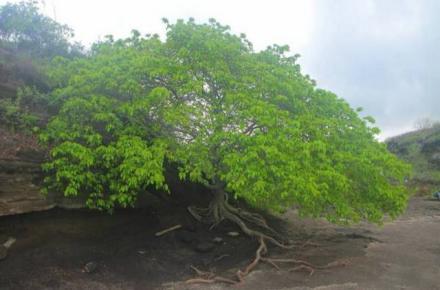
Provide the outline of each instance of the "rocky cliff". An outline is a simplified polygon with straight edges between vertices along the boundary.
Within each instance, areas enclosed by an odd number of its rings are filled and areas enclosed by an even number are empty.
[[[68,199],[59,194],[51,194],[44,196],[40,192],[43,175],[41,168],[41,164],[45,158],[45,154],[38,146],[34,136],[28,134],[18,133],[14,133],[8,130],[0,128],[0,216],[16,214],[50,209],[56,206],[66,208],[78,208],[83,206],[83,201],[79,199]]]
[[[54,200],[44,197],[40,192],[39,183],[41,179],[41,173],[40,164],[37,162],[29,162],[17,160],[0,160],[0,216],[43,210],[51,208],[55,206]]]

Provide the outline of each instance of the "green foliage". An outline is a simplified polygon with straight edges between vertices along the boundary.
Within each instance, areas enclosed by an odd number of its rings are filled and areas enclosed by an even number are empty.
[[[434,123],[434,125],[398,136],[391,138],[386,141],[389,150],[394,153],[407,162],[413,165],[414,171],[411,181],[412,186],[420,193],[430,195],[440,188],[440,125]]]
[[[233,197],[240,198],[257,207],[280,211],[295,205],[303,215],[322,216],[334,222],[368,220],[379,223],[385,213],[394,217],[404,209],[408,196],[403,182],[409,171],[409,167],[387,151],[386,147],[375,139],[378,129],[371,126],[372,118],[363,119],[343,100],[331,93],[316,88],[313,80],[301,74],[297,61],[298,55],[289,56],[287,46],[272,46],[261,52],[255,52],[246,37],[231,34],[228,27],[211,20],[206,24],[197,24],[191,19],[170,24],[166,20],[167,36],[165,42],[154,36],[141,37],[135,30],[130,38],[116,41],[111,37],[95,45],[88,57],[76,60],[58,59],[54,62],[50,76],[52,84],[57,87],[51,95],[52,106],[58,112],[40,138],[52,146],[51,160],[44,166],[48,173],[47,184],[69,195],[84,194],[89,197],[89,205],[109,209],[118,204],[125,206],[132,204],[138,194],[150,186],[167,189],[164,177],[165,163],[178,167],[179,178],[201,183],[209,187],[222,187]]]
[[[0,98],[0,123],[4,126],[9,128],[13,131],[30,131],[37,127],[39,119],[38,112],[41,111],[41,105],[45,104],[45,96],[35,89],[30,87],[26,87],[18,90],[16,98]]]
[[[4,76],[0,81],[0,121],[2,126],[14,131],[30,131],[47,120],[47,102],[43,93],[49,91],[49,85],[45,76],[45,67],[54,56],[63,56],[69,58],[73,58],[81,55],[81,47],[78,43],[73,44],[70,40],[74,32],[69,28],[56,22],[40,13],[37,2],[33,1],[14,3],[8,3],[0,7],[0,75]]]
[[[50,58],[57,55],[68,56],[79,55],[81,51],[81,47],[78,43],[73,44],[68,41],[73,37],[73,30],[66,25],[62,25],[40,13],[38,6],[36,1],[24,1],[17,3],[8,3],[0,7],[0,41],[1,47],[15,50],[20,53],[24,53],[33,57]]]

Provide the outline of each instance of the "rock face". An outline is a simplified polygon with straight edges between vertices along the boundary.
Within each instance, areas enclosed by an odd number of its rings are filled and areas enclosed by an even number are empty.
[[[60,193],[50,193],[46,196],[41,193],[41,188],[43,177],[43,173],[41,169],[41,165],[43,161],[40,154],[27,152],[26,154],[20,153],[13,156],[13,158],[5,159],[0,158],[0,216],[19,214],[37,211],[47,210],[55,207],[67,209],[77,209],[85,207],[85,196],[71,197],[66,198]],[[155,195],[145,193],[140,195],[135,205],[138,208],[146,208],[161,202]]]
[[[54,194],[50,194],[46,197],[40,193],[42,177],[41,166],[40,161],[36,161],[10,160],[0,159],[0,216],[10,215],[50,209],[56,206],[64,208],[78,208],[83,207],[84,203],[78,199],[68,199]]]
[[[55,205],[52,201],[44,197],[40,192],[39,182],[38,180],[41,175],[40,164],[36,162],[30,162],[15,160],[0,160],[0,216],[15,214],[48,209],[54,207]]]
[[[18,133],[13,133],[0,126],[0,216],[11,215],[50,209],[56,207],[71,209],[76,209],[85,207],[85,196],[74,197],[65,198],[62,194],[50,193],[45,197],[40,193],[43,176],[41,165],[47,154],[39,147],[35,136]],[[135,207],[140,208],[147,208],[165,202],[171,202],[171,199],[185,207],[191,205],[193,200],[197,200],[204,204],[209,202],[209,193],[207,189],[197,184],[180,182],[177,177],[178,175],[176,169],[170,169],[167,177],[172,195],[165,193],[153,193],[145,192],[139,195]],[[185,226],[187,230],[191,231],[196,230],[189,224]]]

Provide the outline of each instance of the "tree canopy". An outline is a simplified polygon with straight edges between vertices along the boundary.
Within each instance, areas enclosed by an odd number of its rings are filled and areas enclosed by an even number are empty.
[[[177,168],[181,179],[204,184],[214,192],[213,199],[220,196],[218,204],[226,204],[228,199],[241,198],[256,207],[278,212],[295,205],[301,214],[326,218],[334,223],[367,220],[380,223],[385,214],[394,217],[404,210],[408,196],[404,183],[409,171],[408,166],[386,150],[386,146],[375,139],[378,131],[370,117],[361,118],[359,111],[352,109],[347,102],[330,92],[317,88],[315,82],[303,74],[297,62],[298,55],[290,56],[288,47],[275,45],[256,52],[244,35],[234,35],[229,28],[213,20],[199,25],[191,19],[171,24],[165,21],[167,28],[166,39],[162,40],[156,35],[142,36],[135,30],[130,38],[117,40],[110,37],[94,45],[89,55],[78,59],[58,58],[52,64],[50,73],[51,85],[55,88],[48,98],[55,114],[40,138],[51,146],[50,159],[43,167],[48,174],[45,180],[48,189],[63,191],[67,196],[85,194],[89,206],[110,210],[116,206],[131,206],[138,194],[152,187],[167,191],[166,169],[169,165]],[[211,215],[214,223],[237,215],[233,207],[213,207],[206,211],[196,211],[195,215]]]

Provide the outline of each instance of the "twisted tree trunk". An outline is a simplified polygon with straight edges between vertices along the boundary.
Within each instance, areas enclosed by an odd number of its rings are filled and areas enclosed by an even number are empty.
[[[232,206],[228,201],[228,193],[226,192],[221,184],[216,184],[210,187],[212,191],[213,197],[207,208],[188,207],[188,210],[194,218],[203,223],[211,224],[211,229],[223,221],[227,220],[237,225],[244,234],[257,239],[261,238],[281,248],[292,248],[292,247],[281,242],[282,238],[280,234],[268,225],[265,219],[259,214],[254,213]]]

